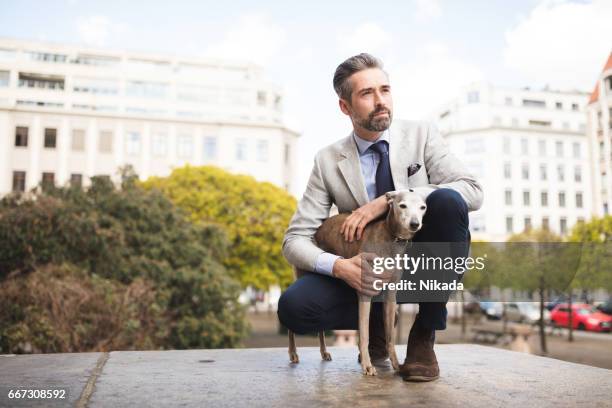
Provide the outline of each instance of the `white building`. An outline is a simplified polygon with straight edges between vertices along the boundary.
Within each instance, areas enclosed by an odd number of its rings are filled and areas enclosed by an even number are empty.
[[[84,47],[4,39],[0,40],[0,195],[15,190],[28,190],[44,179],[62,185],[69,182],[86,184],[92,175],[108,175],[116,179],[118,166],[132,164],[142,179],[154,175],[167,176],[175,166],[213,164],[233,172],[249,174],[262,181],[268,181],[291,191],[295,173],[297,133],[286,128],[282,122],[282,95],[278,87],[264,80],[262,70],[255,65],[169,56],[97,50]]]
[[[594,209],[597,215],[601,216],[610,213],[612,202],[612,153],[612,53],[611,53],[598,79],[595,87],[590,97],[587,110],[588,122],[587,128],[593,154],[592,166],[593,182],[593,193]]]
[[[592,214],[592,202],[588,140],[585,133],[585,109],[588,94],[577,92],[566,92],[505,89],[482,83],[472,85],[461,95],[436,112],[435,118],[452,151],[463,160],[472,172],[482,183],[484,191],[484,203],[481,209],[470,214],[470,227],[473,238],[494,241],[503,241],[510,235],[531,228],[547,228],[557,233],[566,234],[575,223],[588,219]]]

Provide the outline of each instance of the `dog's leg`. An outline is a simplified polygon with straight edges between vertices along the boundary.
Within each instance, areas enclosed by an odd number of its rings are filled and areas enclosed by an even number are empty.
[[[369,337],[369,321],[371,305],[371,298],[359,296],[359,349],[361,357],[361,362],[362,370],[364,375],[372,376],[376,375],[376,370],[372,365],[368,349]]]
[[[299,359],[296,348],[295,339],[295,334],[290,330],[288,330],[289,342],[289,348],[288,353],[289,351],[290,362],[295,364],[299,363]]]
[[[395,330],[396,300],[396,293],[394,290],[388,292],[384,305],[384,322],[386,346],[392,366],[395,371],[400,370],[395,348],[395,339],[396,335]]]
[[[319,334],[320,346],[320,352],[323,360],[327,361],[331,361],[332,360],[331,355],[326,349],[325,336],[325,332],[320,330]]]

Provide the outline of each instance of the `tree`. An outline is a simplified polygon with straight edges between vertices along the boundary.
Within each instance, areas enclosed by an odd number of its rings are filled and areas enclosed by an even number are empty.
[[[216,225],[226,233],[230,243],[227,257],[224,264],[232,276],[241,282],[243,287],[251,286],[265,290],[271,285],[278,284],[286,288],[293,280],[292,269],[283,256],[281,250],[283,236],[296,207],[296,200],[285,191],[268,182],[258,182],[250,176],[232,174],[213,166],[193,167],[187,166],[176,170],[166,178],[152,177],[141,185],[148,190],[156,189],[162,192],[178,206],[188,212],[192,220],[202,225]]]
[[[213,225],[194,225],[186,215],[159,192],[145,190],[137,185],[135,175],[128,169],[123,172],[123,181],[118,189],[108,178],[94,177],[87,191],[76,188],[46,188],[25,196],[8,196],[0,201],[0,350],[4,352],[22,352],[31,349],[42,352],[145,348],[234,347],[245,337],[247,328],[243,308],[237,301],[240,291],[240,285],[227,274],[223,264],[227,251],[227,241],[223,231]]]

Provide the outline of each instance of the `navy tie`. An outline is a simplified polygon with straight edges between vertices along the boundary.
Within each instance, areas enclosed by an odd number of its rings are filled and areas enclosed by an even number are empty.
[[[391,173],[388,145],[388,141],[381,140],[370,146],[370,149],[378,153],[380,160],[377,168],[375,180],[376,180],[377,197],[378,197],[390,191],[394,191],[395,189]]]

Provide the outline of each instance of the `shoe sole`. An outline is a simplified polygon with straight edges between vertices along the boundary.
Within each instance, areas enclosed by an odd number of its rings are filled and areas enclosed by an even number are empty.
[[[404,381],[413,382],[428,382],[433,381],[439,379],[439,376],[432,377],[420,376],[408,376],[403,378]]]

